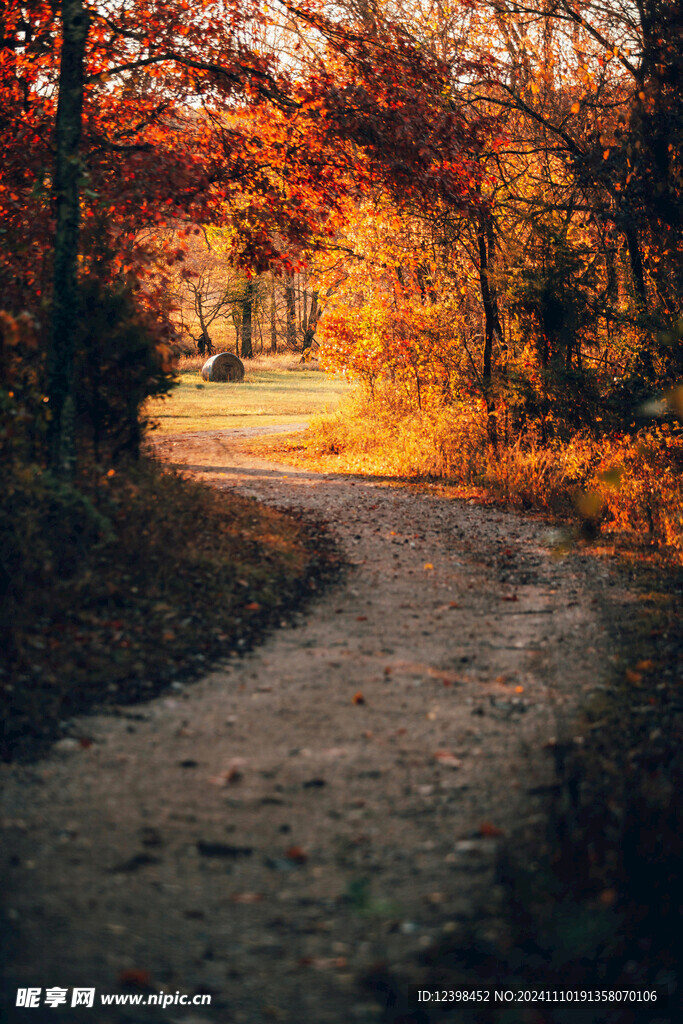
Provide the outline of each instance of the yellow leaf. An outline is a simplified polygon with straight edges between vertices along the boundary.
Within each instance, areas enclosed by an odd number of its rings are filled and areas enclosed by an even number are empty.
[[[424,569],[427,570],[431,570],[434,568],[433,564],[429,563],[425,563],[424,565]]]
[[[573,114],[577,114],[579,112],[580,108],[580,104],[579,102],[575,102],[571,107],[571,111]]]
[[[610,154],[610,150],[608,149],[606,149],[603,153],[603,159],[606,160],[608,159]]]

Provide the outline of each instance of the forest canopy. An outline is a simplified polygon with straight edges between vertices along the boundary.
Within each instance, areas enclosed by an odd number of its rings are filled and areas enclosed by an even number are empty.
[[[496,463],[504,452],[574,451],[579,484],[596,470],[630,482],[640,494],[637,518],[669,546],[679,544],[681,376],[681,78],[683,19],[678,3],[475,0],[413,4],[345,0],[342,4],[165,0],[59,4],[9,1],[0,17],[0,117],[4,157],[0,173],[3,455],[69,475],[82,459],[111,460],[138,451],[143,400],[169,388],[178,351],[213,352],[216,338],[248,359],[255,348],[318,349],[326,365],[361,380],[377,415],[442,424],[451,446],[445,470]],[[652,498],[652,480],[671,487],[677,512],[660,524]]]

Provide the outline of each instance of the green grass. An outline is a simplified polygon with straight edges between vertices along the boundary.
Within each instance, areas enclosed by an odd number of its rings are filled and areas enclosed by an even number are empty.
[[[284,428],[305,422],[312,416],[326,411],[333,412],[350,389],[350,384],[315,370],[259,369],[248,371],[242,383],[203,382],[197,372],[181,372],[178,377],[179,384],[168,398],[150,401],[144,412],[163,434],[234,428],[280,426]]]

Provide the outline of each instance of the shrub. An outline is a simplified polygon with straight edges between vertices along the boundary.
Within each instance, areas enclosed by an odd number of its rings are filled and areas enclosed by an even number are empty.
[[[115,459],[123,455],[138,456],[141,434],[141,408],[146,398],[166,393],[173,385],[174,340],[149,314],[138,307],[129,289],[104,286],[94,278],[83,283],[81,291],[82,313],[77,341],[77,355],[75,369],[75,400],[78,434],[94,448],[96,460],[105,455]]]

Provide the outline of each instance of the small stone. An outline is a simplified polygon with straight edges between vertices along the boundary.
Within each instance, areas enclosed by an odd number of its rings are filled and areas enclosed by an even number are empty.
[[[54,744],[53,749],[54,752],[60,754],[68,754],[81,749],[81,745],[77,739],[70,737],[66,737],[59,740]]]
[[[468,854],[481,852],[481,845],[478,841],[468,840],[460,840],[455,845],[455,851],[458,853],[463,853]]]

